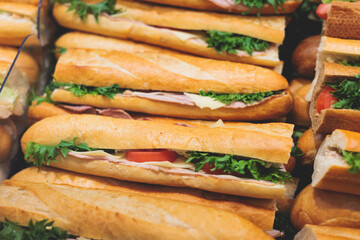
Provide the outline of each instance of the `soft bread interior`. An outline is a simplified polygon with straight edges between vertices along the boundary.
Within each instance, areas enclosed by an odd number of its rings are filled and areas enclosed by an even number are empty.
[[[344,167],[348,167],[347,163],[343,159],[341,154],[341,150],[345,149],[347,140],[345,136],[340,131],[336,131],[329,137],[328,135],[320,147],[314,163],[314,172],[312,176],[312,186],[316,186],[318,182],[320,182],[330,168],[334,166]]]

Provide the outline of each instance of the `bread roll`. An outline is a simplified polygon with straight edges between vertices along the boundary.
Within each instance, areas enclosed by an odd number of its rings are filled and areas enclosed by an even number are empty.
[[[201,10],[223,12],[242,13],[246,12],[248,14],[258,14],[259,9],[254,8],[250,9],[242,4],[238,3],[236,4],[230,1],[229,2],[225,1],[209,0],[141,0],[144,1],[151,2],[160,4],[178,6],[186,8],[198,9]],[[276,9],[272,6],[270,4],[266,4],[260,11],[261,15],[286,14],[294,12],[301,2],[288,0],[284,2],[284,4]]]
[[[313,166],[314,161],[318,150],[325,136],[321,134],[314,134],[312,128],[310,128],[306,131],[305,131],[303,135],[299,138],[297,147],[299,147],[303,153],[304,155],[300,157],[299,157],[301,165],[308,166]]]
[[[353,152],[360,152],[360,133],[343,130],[335,130],[330,137],[329,135],[322,144],[315,159],[312,186],[318,188],[334,191],[352,194],[360,195],[360,190],[359,186],[360,182],[360,173],[350,173],[349,170],[351,166],[347,163],[342,154],[342,150]]]
[[[34,85],[37,80],[39,76],[39,68],[38,64],[33,57],[28,54],[27,53],[22,51],[19,55],[16,62],[16,66],[18,67],[20,71],[26,74],[30,85],[34,86]],[[2,46],[0,48],[0,61],[4,61],[12,63],[14,61],[15,57],[18,52],[18,49],[10,47],[6,47]]]
[[[309,112],[310,103],[309,102],[305,100],[305,96],[307,95],[310,90],[311,86],[311,84],[307,84],[296,91],[293,96],[294,100],[294,105],[291,114],[290,113],[289,121],[297,125],[304,127],[308,127],[312,124],[311,123]]]
[[[360,197],[358,196],[334,192],[314,188],[309,185],[296,197],[295,203],[291,213],[291,219],[294,226],[299,230],[306,224],[310,224],[324,226],[347,227],[356,228],[360,228]]]
[[[149,197],[155,197],[165,199],[169,199],[198,204],[209,207],[216,208],[232,212],[250,221],[259,227],[264,230],[272,230],[275,214],[275,200],[270,200],[256,199],[218,194],[194,189],[176,188],[154,185],[148,185],[122,181],[118,181],[113,179],[97,177],[59,170],[52,168],[43,167],[39,170],[34,167],[30,167],[21,171],[12,177],[11,180],[52,184],[56,184],[95,189],[99,189],[117,191],[132,194],[138,194]]]
[[[317,36],[312,36],[305,39],[301,41],[294,51],[292,58],[292,64],[296,72],[297,72],[301,75],[308,78],[314,78],[315,74],[316,57],[321,38],[321,35],[315,35]]]
[[[80,188],[62,185],[57,185],[16,181],[6,181],[0,188],[0,220],[7,218],[22,225],[27,225],[30,219],[35,220],[47,219],[54,221],[54,225],[63,229],[74,235],[97,239],[174,239],[232,239],[236,238],[245,239],[273,239],[257,227],[246,220],[230,212],[195,204],[161,198],[154,198],[132,193],[84,188]]]
[[[307,224],[302,229],[295,237],[294,240],[356,240],[360,239],[360,231],[359,229],[349,228],[335,227],[323,226],[319,226]]]
[[[152,149],[156,148],[165,149],[192,150],[209,152],[226,153],[264,160],[286,163],[289,158],[292,145],[292,139],[283,135],[277,136],[263,132],[231,128],[198,128],[186,127],[170,124],[160,124],[156,122],[127,120],[91,115],[64,115],[45,119],[31,126],[23,136],[21,141],[24,152],[27,144],[31,141],[41,144],[53,146],[57,144],[62,140],[70,140],[77,136],[78,143],[85,142],[90,148],[111,149]],[[129,161],[115,162],[95,158],[91,161],[78,155],[74,156],[69,155],[65,158],[59,155],[56,162],[51,163],[51,166],[77,172],[131,181],[173,186],[200,188],[205,190],[236,195],[263,198],[278,198],[284,196],[286,190],[283,185],[265,181],[261,181],[209,174],[178,168],[167,168],[150,165],[134,163]],[[138,129],[142,129],[141,135],[138,134]],[[224,143],[219,146],[219,142]]]
[[[331,37],[347,39],[355,39],[360,40],[360,24],[358,20],[360,16],[360,3],[355,2],[355,3],[344,2],[338,1],[334,1],[328,14],[326,27],[325,31],[325,35]]]
[[[22,3],[4,2],[0,2],[0,10],[2,10],[0,14],[1,21],[0,22],[0,44],[4,45],[16,46],[20,46],[26,36],[30,34],[37,35],[36,17],[37,19],[37,6]]]

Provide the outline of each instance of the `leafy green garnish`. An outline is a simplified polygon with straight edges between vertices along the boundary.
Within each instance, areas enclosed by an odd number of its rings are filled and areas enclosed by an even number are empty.
[[[93,14],[96,20],[98,24],[99,22],[99,17],[103,12],[108,14],[111,15],[117,14],[123,12],[123,10],[121,9],[115,9],[116,1],[117,0],[105,0],[99,3],[95,4],[89,4],[85,3],[81,0],[51,0],[55,3],[64,4],[70,4],[69,8],[68,8],[67,12],[74,10],[75,12],[85,24],[86,18],[88,14]]]
[[[346,150],[342,150],[342,154],[344,159],[347,163],[347,164],[351,166],[351,167],[348,171],[349,173],[356,174],[360,171],[360,153],[347,151]]]
[[[294,157],[300,157],[304,155],[303,151],[296,145],[298,144],[297,141],[293,147],[292,146],[291,152],[291,156]]]
[[[65,83],[57,82],[54,81],[47,85],[47,86],[44,91],[44,96],[38,96],[34,93],[33,92],[30,96],[29,101],[32,102],[36,101],[36,105],[41,104],[39,103],[46,102],[53,103],[52,99],[51,101],[51,96],[54,90],[60,88],[64,88],[64,89],[69,91],[78,97],[81,96],[83,97],[88,94],[89,95],[99,95],[107,97],[111,99],[114,99],[115,94],[120,94],[124,92],[126,90],[122,88],[117,84],[114,84],[110,86],[106,87],[93,87],[76,84]]]
[[[336,82],[325,82],[325,84],[335,89],[335,91],[331,92],[332,96],[337,98],[338,100],[339,101],[332,105],[335,109],[349,109],[360,110],[360,79],[350,80],[345,79],[345,80],[340,81]]]
[[[237,50],[246,51],[251,57],[254,51],[264,51],[270,48],[270,43],[266,41],[254,38],[233,33],[223,32],[218,31],[214,30],[209,30],[211,31],[207,31],[208,39],[207,37],[206,42],[209,48],[213,48],[221,54],[224,52],[232,54],[237,54]]]
[[[0,222],[0,239],[3,240],[60,240],[67,239],[70,235],[63,231],[57,227],[52,227],[54,221],[49,222],[46,219],[41,221],[33,222],[31,219],[27,227],[20,227],[17,223],[10,221],[6,217],[4,222]]]
[[[263,161],[256,159],[244,159],[238,156],[227,154],[222,155],[213,153],[192,151],[187,153],[189,157],[186,162],[187,163],[191,162],[195,164],[195,171],[197,172],[201,170],[207,162],[212,167],[211,171],[221,170],[229,174],[239,174],[244,177],[259,180],[272,181],[270,182],[276,183],[280,182],[283,184],[287,181],[292,180],[291,174],[280,170],[280,168],[268,164]]]
[[[207,96],[212,98],[217,101],[219,101],[223,103],[228,105],[232,103],[232,102],[239,101],[243,102],[246,104],[253,103],[253,101],[260,101],[268,97],[282,93],[282,90],[278,91],[260,92],[255,93],[239,94],[219,94],[211,92],[205,92],[201,90],[199,94],[201,96]]]
[[[57,46],[55,50],[54,51],[54,52],[59,54],[60,55],[64,54],[65,52],[66,54],[67,49],[63,47]]]
[[[360,58],[352,60],[345,60],[339,61],[336,63],[340,64],[344,66],[359,67],[360,67]]]
[[[358,0],[335,0],[338,1],[350,2],[354,2]],[[322,3],[330,3],[334,0],[322,0]]]
[[[33,160],[32,164],[40,168],[44,162],[48,167],[51,162],[57,162],[56,157],[61,153],[62,157],[66,157],[69,151],[93,151],[98,149],[93,149],[88,147],[85,143],[80,144],[76,144],[75,141],[77,139],[76,137],[71,141],[66,141],[62,140],[60,143],[55,146],[41,145],[37,143],[33,142],[29,142],[26,147],[25,152],[25,160],[29,162]]]
[[[266,5],[264,4],[269,4],[273,6],[276,12],[277,12],[278,8],[278,6],[280,6],[282,7],[286,0],[235,0],[234,4],[238,4],[240,3],[245,6],[251,9],[255,8],[258,9],[259,9],[258,14],[259,17],[260,15],[260,10]],[[248,12],[244,13],[247,14]]]

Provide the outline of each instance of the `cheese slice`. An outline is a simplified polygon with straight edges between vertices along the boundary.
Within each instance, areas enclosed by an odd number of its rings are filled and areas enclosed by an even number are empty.
[[[192,100],[195,104],[197,106],[202,109],[205,108],[209,108],[212,110],[220,108],[225,106],[227,105],[210,97],[206,96],[201,96],[197,94],[185,93],[183,93],[187,96],[192,99]]]

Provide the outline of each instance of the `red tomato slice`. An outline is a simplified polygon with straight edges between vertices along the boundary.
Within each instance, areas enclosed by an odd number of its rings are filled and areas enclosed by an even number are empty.
[[[209,163],[206,163],[202,169],[200,169],[206,173],[210,174],[223,175],[229,175],[229,174],[224,172],[223,170],[218,170],[212,171],[210,170],[214,168],[214,166],[210,166]]]
[[[326,20],[327,20],[328,12],[330,11],[331,5],[332,4],[320,4],[317,9],[316,11],[316,15],[320,18]]]
[[[325,109],[330,108],[333,103],[338,101],[338,99],[332,96],[331,93],[331,92],[335,91],[335,89],[328,86],[327,87],[323,89],[323,90],[319,95],[316,102],[316,108],[318,113],[322,113],[320,112]]]
[[[176,152],[168,150],[161,149],[157,150],[135,150],[127,151],[126,154],[126,159],[130,161],[137,162],[161,162],[166,161],[173,162],[176,160],[177,156]]]

